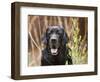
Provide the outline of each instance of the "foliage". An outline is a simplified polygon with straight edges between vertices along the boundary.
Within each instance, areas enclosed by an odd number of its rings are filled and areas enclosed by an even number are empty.
[[[82,39],[81,35],[79,33],[80,31],[78,23],[79,19],[77,18],[71,18],[72,26],[72,31],[71,29],[72,33],[71,31],[72,35],[71,40],[70,39],[69,45],[71,49],[70,53],[71,53],[73,64],[86,64],[87,62],[87,54],[88,56],[87,52],[88,54],[87,49],[87,45],[86,38],[84,38]]]

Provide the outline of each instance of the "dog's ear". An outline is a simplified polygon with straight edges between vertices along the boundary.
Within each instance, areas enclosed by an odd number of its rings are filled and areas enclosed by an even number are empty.
[[[63,37],[62,41],[63,39],[62,44],[64,45],[68,43],[69,39],[67,33],[65,31],[63,26],[58,26],[62,29],[63,33]]]
[[[47,41],[46,34],[45,32],[42,38],[42,40],[43,44],[47,44]]]
[[[45,33],[43,35],[42,40],[43,44],[47,44],[47,37],[48,39],[47,34],[49,28],[47,28]]]
[[[64,31],[63,38],[63,44],[67,44],[69,40],[67,33]]]

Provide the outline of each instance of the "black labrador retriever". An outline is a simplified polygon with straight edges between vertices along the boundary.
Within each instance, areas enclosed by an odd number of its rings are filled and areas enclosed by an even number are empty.
[[[66,47],[66,45],[68,42],[68,37],[65,31],[64,32],[64,28],[60,26],[49,26],[47,29],[45,34],[43,38],[43,41],[46,46],[46,47],[42,52],[41,64],[42,66],[47,65],[65,65],[67,60],[68,62],[68,64],[72,64],[72,59],[70,55],[69,54],[69,50],[72,50],[70,48]]]

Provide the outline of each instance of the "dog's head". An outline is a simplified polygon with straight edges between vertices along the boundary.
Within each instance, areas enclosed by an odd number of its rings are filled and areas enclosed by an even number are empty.
[[[65,31],[64,32],[64,28],[60,26],[49,26],[46,30],[46,32],[43,38],[44,45],[45,43],[48,48],[49,46],[50,51],[52,54],[53,55],[57,55],[58,50],[63,46],[66,45],[67,41],[68,43],[68,37]]]

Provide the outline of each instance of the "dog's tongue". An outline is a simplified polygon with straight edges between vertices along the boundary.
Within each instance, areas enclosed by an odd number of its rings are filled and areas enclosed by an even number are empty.
[[[57,53],[57,49],[51,49],[51,53],[54,55],[58,54]]]

